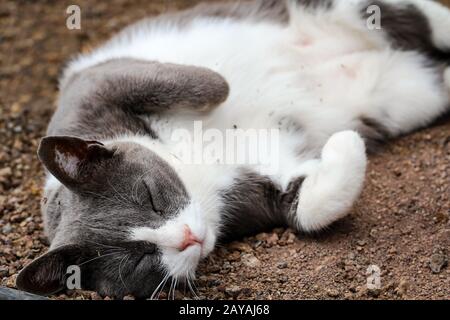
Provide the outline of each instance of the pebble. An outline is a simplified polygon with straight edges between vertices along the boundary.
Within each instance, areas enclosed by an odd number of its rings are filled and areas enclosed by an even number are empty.
[[[241,262],[246,266],[251,268],[255,268],[261,265],[261,263],[259,259],[257,258],[252,254],[246,254],[241,257]]]
[[[377,288],[367,288],[367,294],[370,296],[374,297],[378,297],[380,295],[381,291],[381,289]]]
[[[279,239],[279,237],[277,233],[274,233],[270,235],[266,240],[267,244],[271,246],[276,245]]]
[[[409,287],[409,282],[407,280],[403,279],[402,279],[399,284],[395,290],[395,293],[402,297],[405,296]]]
[[[0,170],[0,182],[9,177],[12,175],[12,169],[10,167],[6,167],[1,169]]]
[[[242,292],[242,288],[236,285],[233,285],[225,288],[225,293],[230,296],[235,298],[236,297]]]
[[[332,289],[328,289],[327,291],[327,295],[330,297],[335,298],[339,296],[340,295],[338,290]]]
[[[447,265],[447,257],[443,250],[435,250],[430,259],[429,266],[432,272],[436,274],[440,273],[443,268]]]
[[[231,249],[236,250],[242,252],[251,252],[252,250],[251,246],[249,244],[241,242],[234,242],[229,245],[230,250]]]
[[[4,225],[2,229],[2,234],[6,234],[5,235],[10,233],[12,231],[12,227],[10,223],[9,223],[5,225]]]
[[[282,269],[284,269],[288,267],[288,263],[284,261],[283,262],[279,262],[277,265],[277,268]]]
[[[0,266],[0,278],[7,277],[9,274],[9,270],[8,268],[4,266]]]
[[[358,240],[357,243],[358,246],[362,246],[361,247],[366,245],[366,241],[364,240]]]
[[[97,292],[93,292],[90,294],[90,298],[93,300],[103,300],[103,299]]]

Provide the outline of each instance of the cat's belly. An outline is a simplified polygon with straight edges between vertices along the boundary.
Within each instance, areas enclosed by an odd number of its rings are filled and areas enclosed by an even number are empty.
[[[283,146],[288,145],[293,150],[306,149],[318,151],[325,141],[328,134],[334,131],[333,124],[329,122],[321,128],[323,135],[316,135],[310,123],[320,123],[317,119],[322,114],[347,103],[347,94],[359,80],[358,64],[361,59],[356,52],[374,47],[374,42],[360,37],[354,30],[331,23],[318,25],[307,13],[294,16],[289,27],[268,22],[253,22],[199,18],[187,28],[168,30],[167,26],[138,32],[125,41],[112,42],[89,55],[83,57],[71,65],[69,73],[110,59],[125,57],[207,67],[221,74],[229,82],[230,94],[226,101],[207,114],[177,113],[151,119],[151,126],[162,140],[169,142],[176,130],[182,129],[193,134],[195,121],[200,122],[203,130],[214,129],[223,133],[227,130],[246,129],[279,131]]]

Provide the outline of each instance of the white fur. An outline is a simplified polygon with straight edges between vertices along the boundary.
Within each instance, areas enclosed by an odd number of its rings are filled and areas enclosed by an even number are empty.
[[[201,207],[193,201],[188,206],[179,213],[175,219],[171,220],[159,228],[155,229],[144,227],[135,228],[131,230],[131,236],[132,240],[148,241],[157,245],[162,251],[162,263],[171,276],[176,278],[194,275],[195,269],[200,259],[207,256],[212,250],[215,244],[217,231],[215,229],[216,225],[210,225],[203,212]],[[182,246],[184,238],[184,226],[188,226],[196,238],[203,242],[202,245],[198,244],[189,247],[182,251],[178,248]]]
[[[61,186],[61,182],[52,175],[50,174],[48,174],[44,188],[47,191],[45,192],[50,192],[54,190],[55,190]]]
[[[350,131],[343,131],[332,135],[322,150],[321,162],[317,163],[314,171],[310,173],[304,181],[299,192],[299,201],[297,209],[297,219],[300,229],[307,231],[312,231],[321,229],[346,215],[361,192],[365,175],[366,163],[366,158],[364,142],[356,132]]]
[[[176,277],[191,273],[200,258],[212,250],[218,230],[223,204],[218,194],[219,190],[230,186],[242,166],[209,165],[205,166],[185,164],[173,156],[182,147],[194,148],[185,141],[172,144],[170,136],[174,129],[181,128],[191,131],[193,120],[201,120],[205,129],[225,130],[233,127],[258,129],[273,128],[280,129],[279,170],[268,175],[283,188],[296,176],[307,176],[300,190],[297,218],[300,229],[311,231],[321,229],[346,214],[361,191],[366,164],[365,147],[359,135],[352,131],[336,132],[357,128],[356,118],[364,116],[379,120],[394,136],[431,122],[449,104],[449,96],[443,86],[437,86],[440,77],[424,66],[424,58],[415,52],[399,52],[391,49],[382,33],[368,31],[356,5],[360,0],[339,1],[333,10],[315,12],[298,10],[295,6],[291,7],[291,23],[287,27],[267,22],[261,23],[211,18],[198,18],[181,30],[166,23],[134,29],[133,33],[110,42],[105,46],[72,62],[66,72],[66,76],[110,59],[126,57],[207,67],[222,74],[230,85],[230,95],[224,103],[205,115],[182,113],[147,119],[164,143],[157,143],[145,137],[122,137],[106,142],[131,141],[142,145],[156,152],[173,166],[186,186],[193,202],[175,219],[158,229],[142,228],[132,230],[133,239],[153,241],[163,248],[163,262],[171,274]],[[448,12],[439,5],[428,0],[410,0],[421,8],[430,19],[435,43],[440,46],[450,45],[450,24]],[[202,251],[196,245],[181,252],[176,249],[180,242],[183,224],[188,224],[194,232],[206,239]],[[302,129],[297,133],[278,126],[282,119],[289,119],[299,124]],[[445,73],[446,85],[450,88],[450,72],[448,68]],[[409,3],[403,0],[388,0],[396,4]],[[266,174],[263,168],[255,166],[253,170]]]

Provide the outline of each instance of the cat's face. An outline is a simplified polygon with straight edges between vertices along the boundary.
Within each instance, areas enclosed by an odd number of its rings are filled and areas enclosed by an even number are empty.
[[[156,153],[138,144],[132,143],[117,143],[105,146],[98,142],[69,137],[49,137],[43,139],[39,151],[40,158],[47,168],[63,185],[49,197],[43,209],[47,211],[49,233],[53,233],[52,250],[32,263],[20,273],[17,282],[18,288],[41,294],[49,294],[67,287],[67,278],[73,274],[67,271],[69,266],[79,266],[81,287],[85,289],[94,290],[104,295],[119,297],[130,294],[140,297],[150,297],[165,279],[170,283],[173,279],[184,281],[193,276],[199,260],[213,249],[215,238],[213,232],[202,217],[201,209],[191,198],[174,169]]]

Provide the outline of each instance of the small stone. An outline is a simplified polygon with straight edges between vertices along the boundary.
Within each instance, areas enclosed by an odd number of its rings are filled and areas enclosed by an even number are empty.
[[[123,297],[123,300],[135,300],[135,298],[131,295],[127,295]]]
[[[274,233],[272,234],[268,237],[266,241],[268,245],[273,245],[277,244],[277,243],[279,239],[279,237],[277,233]]]
[[[402,297],[405,296],[409,287],[409,284],[407,280],[403,279],[402,279],[397,287],[394,291],[396,294]]]
[[[253,248],[256,249],[261,246],[263,242],[259,240],[256,240],[253,244]]]
[[[443,250],[435,250],[430,259],[429,266],[432,272],[436,274],[441,272],[441,271],[447,264],[447,257]]]
[[[381,289],[379,288],[367,288],[367,294],[370,296],[374,297],[378,297],[380,295],[381,291]]]
[[[231,261],[235,261],[239,260],[240,256],[240,253],[237,251],[235,251],[233,252],[227,256],[227,260]]]
[[[93,300],[102,300],[102,298],[97,292],[93,292],[90,294],[90,298]]]
[[[259,241],[266,241],[269,236],[267,233],[259,233],[261,234],[258,234],[254,237]]]
[[[215,264],[211,265],[210,264],[207,268],[208,272],[212,273],[216,273],[220,271],[221,269],[219,265]]]
[[[358,240],[357,243],[358,246],[365,246],[366,245],[366,241],[362,240]]]
[[[231,249],[236,250],[242,252],[251,252],[252,250],[252,249],[249,244],[241,242],[234,242],[229,245],[230,250]]]
[[[14,103],[13,103],[10,109],[11,113],[16,114],[20,113],[22,109],[20,104],[16,102]]]
[[[393,255],[397,254],[397,250],[393,245],[388,251],[388,253]]]
[[[10,177],[12,174],[12,169],[10,167],[7,167],[0,169],[0,182],[3,179]]]
[[[6,234],[5,235],[10,233],[12,231],[12,227],[11,224],[7,223],[9,224],[4,225],[2,229],[2,234]]]
[[[236,285],[234,285],[225,288],[225,293],[230,296],[235,298],[236,297],[242,292],[242,288]]]
[[[251,268],[255,268],[261,265],[261,263],[259,259],[257,258],[252,254],[246,254],[241,257],[241,262],[246,266]]]
[[[297,238],[295,234],[294,233],[290,233],[288,236],[288,238],[286,242],[288,244],[293,244]]]
[[[284,269],[288,267],[288,263],[284,261],[283,262],[279,262],[277,265],[277,268],[282,269]]]
[[[251,290],[253,289],[249,288],[245,287],[247,288],[243,288],[241,294],[242,295],[247,296],[251,295],[253,291]]]
[[[7,277],[9,275],[9,271],[7,267],[3,266],[0,266],[0,278]]]
[[[330,297],[335,298],[339,296],[340,294],[338,293],[340,292],[334,289],[328,289],[327,291],[327,295]]]

